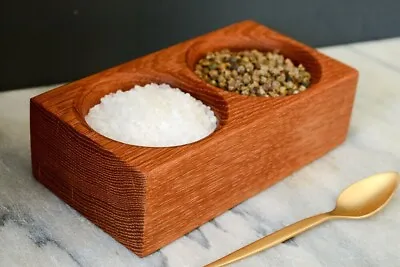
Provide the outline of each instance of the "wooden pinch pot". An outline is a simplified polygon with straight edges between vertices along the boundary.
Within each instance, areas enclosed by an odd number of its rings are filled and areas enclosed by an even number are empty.
[[[159,249],[270,186],[323,155],[346,140],[359,74],[355,69],[322,54],[316,50],[253,21],[244,21],[170,47],[60,87],[32,98],[30,103],[32,166],[34,177],[64,201],[129,249],[140,256],[145,256]],[[150,83],[166,83],[183,90],[211,107],[220,122],[215,132],[200,141],[182,146],[163,148],[142,147],[125,144],[107,138],[92,130],[84,119],[90,108],[99,102],[105,94]],[[247,48],[266,51],[277,49],[296,63],[302,63],[311,74],[312,82],[310,89],[296,95],[274,98],[244,96],[222,90],[204,82],[193,72],[196,62],[208,52],[224,48],[235,50]]]

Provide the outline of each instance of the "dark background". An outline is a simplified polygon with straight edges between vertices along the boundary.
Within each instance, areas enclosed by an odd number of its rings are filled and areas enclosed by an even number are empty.
[[[120,0],[116,1],[98,0],[70,0],[66,1],[48,0],[0,0],[0,90],[51,84],[75,80],[159,49],[236,22],[246,19],[252,19],[315,47],[400,36],[400,0],[347,0],[303,0],[299,1],[259,0],[205,0],[201,1],[187,0],[158,1],[152,0]]]

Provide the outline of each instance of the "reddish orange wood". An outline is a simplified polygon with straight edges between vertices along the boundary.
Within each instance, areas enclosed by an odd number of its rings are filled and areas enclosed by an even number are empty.
[[[55,89],[31,99],[31,139],[33,175],[42,183],[67,203],[139,256],[148,255],[250,197],[265,189],[307,164],[323,155],[344,141],[347,134],[359,73],[352,68],[330,58],[307,46],[251,21],[245,21],[176,45]],[[220,121],[219,129],[210,136],[196,143],[172,148],[149,148],[127,145],[106,138],[93,131],[84,121],[84,117],[92,106],[105,94],[150,82],[165,82],[185,90],[212,107]],[[285,55],[305,65],[312,75],[312,84],[309,90],[297,95],[278,98],[247,97],[221,90],[203,82],[192,71],[197,60],[208,51],[226,47],[233,49],[254,48],[265,50],[278,49]]]

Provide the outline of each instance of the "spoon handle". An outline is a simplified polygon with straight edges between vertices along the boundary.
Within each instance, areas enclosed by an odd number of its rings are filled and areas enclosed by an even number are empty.
[[[325,213],[317,215],[302,220],[281,229],[244,247],[220,259],[203,267],[220,267],[240,260],[255,254],[263,250],[270,248],[291,238],[329,219],[330,217],[329,213]]]

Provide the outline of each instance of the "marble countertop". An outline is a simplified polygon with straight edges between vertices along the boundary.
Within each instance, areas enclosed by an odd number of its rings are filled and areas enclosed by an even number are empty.
[[[346,186],[362,178],[378,172],[400,170],[400,38],[324,48],[321,51],[360,70],[360,80],[348,139],[343,145],[272,187],[220,216],[146,258],[139,258],[76,212],[33,179],[31,174],[29,132],[29,98],[54,87],[41,87],[0,93],[0,266],[8,267],[15,266],[93,266],[178,267],[183,266],[194,267],[201,266],[268,234],[298,220],[333,208],[336,197]],[[294,266],[315,267],[321,266],[344,267],[384,266],[391,267],[400,266],[400,192],[397,192],[393,200],[383,211],[368,219],[357,221],[332,221],[232,266],[290,267]]]

